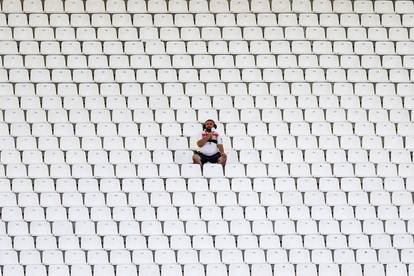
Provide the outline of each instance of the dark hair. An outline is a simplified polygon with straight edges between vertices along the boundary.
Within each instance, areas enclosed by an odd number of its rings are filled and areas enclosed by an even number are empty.
[[[214,125],[213,126],[216,130],[217,128],[217,126],[214,120],[210,119],[208,119],[203,123],[202,128],[203,126],[203,130],[206,130],[206,123],[209,121],[213,122]]]

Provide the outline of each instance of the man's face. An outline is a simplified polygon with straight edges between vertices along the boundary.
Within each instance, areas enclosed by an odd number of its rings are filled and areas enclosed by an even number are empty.
[[[208,121],[205,123],[206,129],[212,129],[214,126],[214,122],[212,121]]]

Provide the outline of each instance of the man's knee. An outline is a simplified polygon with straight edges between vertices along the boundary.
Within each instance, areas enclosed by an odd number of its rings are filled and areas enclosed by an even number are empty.
[[[201,163],[201,158],[198,154],[194,154],[192,157],[193,162],[199,164]]]
[[[227,160],[225,157],[220,157],[217,162],[218,163],[222,165],[225,165]]]

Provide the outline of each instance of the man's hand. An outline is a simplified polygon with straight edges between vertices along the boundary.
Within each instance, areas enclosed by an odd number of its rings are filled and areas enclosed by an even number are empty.
[[[223,151],[221,154],[221,157],[226,158],[227,156]]]
[[[207,132],[207,136],[206,134],[203,134],[201,139],[197,141],[197,146],[200,147],[204,146],[212,137],[212,133]]]

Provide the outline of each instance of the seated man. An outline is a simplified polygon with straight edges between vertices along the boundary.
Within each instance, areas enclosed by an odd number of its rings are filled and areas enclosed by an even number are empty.
[[[202,165],[208,162],[211,163],[216,163],[220,164],[224,166],[226,162],[227,157],[224,151],[223,142],[220,134],[214,130],[217,128],[215,123],[212,119],[208,119],[203,125],[203,132],[199,134],[199,138],[197,141],[197,145],[199,149],[193,156],[193,163]]]

